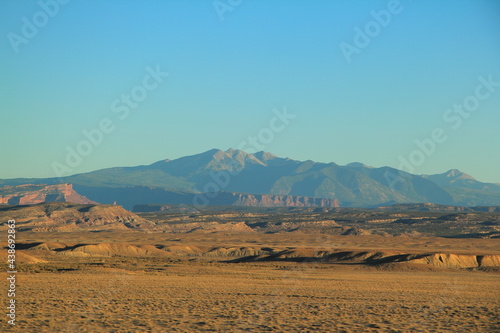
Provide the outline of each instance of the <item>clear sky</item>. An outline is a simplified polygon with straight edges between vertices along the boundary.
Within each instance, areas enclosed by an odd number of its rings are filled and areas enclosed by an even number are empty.
[[[467,172],[481,181],[500,183],[500,0],[350,1],[247,0],[195,1],[122,1],[54,0],[28,1],[6,0],[0,3],[0,178],[57,176],[56,172],[77,173],[115,166],[132,166],[199,153],[214,148],[242,147],[252,153],[252,145],[281,157],[344,164],[356,161],[377,167],[388,165],[418,174],[441,173],[453,168]],[[296,117],[283,120],[274,118],[283,111]],[[93,142],[84,135],[85,130],[92,134]],[[251,145],[248,136],[256,137]]]

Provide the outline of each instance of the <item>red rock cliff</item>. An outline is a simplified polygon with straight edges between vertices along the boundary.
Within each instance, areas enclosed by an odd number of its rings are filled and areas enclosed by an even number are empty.
[[[253,194],[234,194],[236,197],[236,201],[233,205],[243,206],[266,207],[339,207],[339,203],[337,199],[319,198],[298,196],[284,195]]]
[[[73,189],[72,184],[60,184],[54,185],[36,184],[25,184],[27,185],[9,186],[0,187],[0,204],[21,205],[29,205],[47,202],[70,202],[80,204],[97,204],[97,203],[79,194]]]

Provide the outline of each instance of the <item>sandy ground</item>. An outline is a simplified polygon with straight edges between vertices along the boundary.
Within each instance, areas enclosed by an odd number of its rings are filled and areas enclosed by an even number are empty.
[[[146,258],[113,256],[103,257],[73,257],[50,252],[25,250],[21,251],[45,260],[36,264],[23,264],[24,268],[34,265],[39,269],[17,272],[16,307],[16,328],[7,324],[6,307],[7,282],[0,285],[4,312],[0,324],[0,332],[280,332],[500,332],[500,274],[498,270],[484,271],[394,264],[383,267],[349,264],[278,262],[223,263],[221,258],[204,258],[187,256]],[[497,254],[500,250],[499,239],[460,239],[359,236],[339,236],[287,234],[186,234],[104,233],[93,233],[89,239],[89,233],[20,234],[20,244],[33,242],[106,243],[189,245],[209,248],[215,246],[280,246],[300,248],[316,247],[429,251]],[[0,279],[6,282],[6,273],[0,273]]]
[[[105,242],[109,243],[118,242],[125,242],[135,244],[191,245],[196,246],[267,246],[345,248],[356,249],[366,249],[424,251],[431,251],[480,254],[500,254],[500,239],[477,239],[471,238],[455,239],[436,237],[386,237],[373,235],[363,236],[344,236],[321,234],[309,234],[289,232],[273,234],[254,233],[250,234],[242,233],[197,233],[179,234],[157,233],[146,234],[142,232],[116,232],[85,233],[87,232],[41,233],[26,232],[19,235],[19,241],[24,243],[35,242],[63,242],[84,243],[88,244]]]
[[[443,271],[437,272],[419,272],[383,271],[355,266],[346,266],[306,264],[233,264],[206,263],[169,265],[162,273],[131,272],[117,269],[104,269],[95,271],[47,273],[18,273],[18,306],[16,332],[288,332],[500,332],[500,275],[482,272]],[[6,322],[2,320],[0,331],[11,331]]]

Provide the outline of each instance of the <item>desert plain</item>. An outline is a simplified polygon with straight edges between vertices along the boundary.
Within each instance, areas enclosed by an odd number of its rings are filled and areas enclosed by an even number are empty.
[[[271,226],[249,220],[253,215],[228,212],[201,216],[179,214],[140,214],[149,221],[154,221],[156,229],[111,229],[39,232],[26,230],[17,233],[16,326],[9,325],[4,314],[0,326],[1,332],[342,332],[500,332],[500,240],[494,237],[439,237],[407,224],[393,236],[381,231],[383,222],[356,221],[366,229],[361,229],[351,220],[338,218],[336,231],[332,232],[332,216],[314,216],[305,218],[303,214],[282,214],[288,230],[275,229],[283,223]],[[207,223],[208,228],[200,228],[195,219],[218,220],[217,225]],[[477,224],[469,218],[459,231],[472,230]],[[261,214],[260,219],[274,220],[277,215]],[[320,227],[311,229],[305,222],[308,218],[311,225],[318,222]],[[2,294],[7,294],[8,284],[3,283]],[[187,228],[177,224],[196,223]],[[2,281],[6,281],[7,273],[2,273]],[[1,272],[8,271],[5,264]]]

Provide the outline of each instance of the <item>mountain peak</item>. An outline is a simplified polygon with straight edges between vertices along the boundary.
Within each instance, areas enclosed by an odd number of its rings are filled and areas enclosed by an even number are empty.
[[[216,160],[223,160],[227,158],[228,157],[228,153],[221,150],[209,150],[210,154],[208,155],[212,155],[213,159]]]
[[[237,149],[230,148],[223,153],[225,153],[233,158],[236,156],[245,156],[252,155],[244,151]]]
[[[450,170],[442,174],[442,176],[453,179],[453,180],[458,179],[468,179],[475,180],[473,177],[457,169],[450,169]]]
[[[349,167],[360,168],[373,168],[369,166],[359,162],[352,162],[345,165]]]
[[[195,174],[198,173],[211,172],[225,170],[234,171],[238,171],[244,168],[248,165],[253,164],[266,165],[253,155],[238,149],[229,149],[225,151],[218,149],[212,149],[203,153],[178,159],[166,164],[170,165],[164,170],[176,174],[181,174],[186,172]]]
[[[217,154],[224,153],[225,153],[224,151],[216,148],[214,148],[207,151],[203,152],[199,154],[191,155],[193,156],[197,156],[197,155],[201,156],[204,155],[213,156]]]
[[[260,160],[265,162],[266,161],[277,158],[277,156],[271,153],[266,152],[262,151],[260,151],[254,154],[253,155]]]

